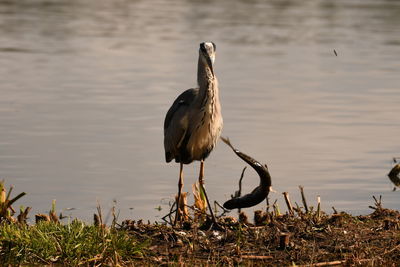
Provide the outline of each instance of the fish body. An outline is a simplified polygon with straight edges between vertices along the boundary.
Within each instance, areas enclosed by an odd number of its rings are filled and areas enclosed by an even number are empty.
[[[260,184],[250,193],[240,197],[233,198],[227,201],[223,204],[224,208],[229,209],[242,208],[246,208],[254,206],[262,202],[268,196],[272,182],[271,181],[271,177],[268,170],[267,165],[263,165],[251,157],[241,152],[233,147],[230,142],[229,139],[221,137],[221,140],[227,144],[233,150],[235,154],[247,163],[256,171],[259,176],[260,180]]]

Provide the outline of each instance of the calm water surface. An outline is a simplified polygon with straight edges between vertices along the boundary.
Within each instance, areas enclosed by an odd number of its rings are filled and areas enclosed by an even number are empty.
[[[123,218],[141,218],[157,220],[169,210],[168,203],[177,190],[179,165],[164,163],[163,136],[163,121],[170,104],[181,91],[196,85],[197,50],[200,42],[210,39],[217,44],[216,72],[219,79],[224,121],[223,135],[228,136],[236,147],[270,166],[275,192],[270,199],[282,199],[281,191],[289,191],[294,201],[300,201],[297,185],[304,185],[310,204],[315,204],[316,195],[321,195],[323,209],[330,211],[330,206],[357,214],[366,213],[374,195],[382,195],[385,207],[398,208],[400,193],[391,191],[392,186],[386,176],[391,167],[391,157],[400,156],[399,136],[400,132],[400,3],[396,1],[310,1],[219,1],[161,0],[157,1],[99,0],[21,0],[0,2],[0,176],[8,185],[13,184],[16,192],[25,191],[29,193],[18,204],[33,206],[33,213],[46,211],[50,208],[52,199],[57,199],[57,208],[64,213],[90,221],[98,200],[107,212],[115,200]],[[235,191],[240,173],[245,164],[225,145],[220,142],[206,162],[206,183],[211,199],[223,202]],[[199,163],[185,166],[185,190],[191,192],[191,185],[196,181]],[[244,191],[250,191],[259,181],[254,171],[248,169],[244,182]]]

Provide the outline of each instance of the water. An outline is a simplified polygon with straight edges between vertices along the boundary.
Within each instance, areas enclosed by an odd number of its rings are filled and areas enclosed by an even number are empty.
[[[400,3],[396,1],[217,1],[183,1],[74,0],[70,1],[35,0],[2,1],[0,6],[0,177],[15,186],[15,192],[25,191],[29,194],[18,202],[34,208],[32,213],[48,211],[53,199],[57,199],[57,210],[90,221],[99,200],[106,214],[115,201],[121,218],[159,220],[169,209],[168,204],[177,190],[179,165],[164,163],[162,126],[165,114],[175,97],[183,90],[195,86],[198,43],[212,39],[217,45],[216,72],[220,82],[220,91],[224,120],[223,135],[230,138],[235,147],[261,161],[268,163],[276,192],[271,195],[271,200],[278,199],[283,207],[281,192],[288,191],[294,201],[300,202],[298,185],[303,185],[311,205],[315,205],[317,195],[321,196],[323,209],[329,211],[331,206],[356,214],[369,212],[368,205],[373,204],[372,195],[383,195],[384,206],[395,209],[400,199],[400,192],[392,192],[392,186],[386,175],[391,167],[391,158],[399,155],[400,71]],[[206,162],[206,183],[210,198],[222,203],[236,190],[238,178],[244,165],[221,141]],[[185,166],[185,190],[191,192],[191,186],[197,178],[199,163]],[[248,168],[244,181],[244,191],[249,191],[259,183],[256,174]]]

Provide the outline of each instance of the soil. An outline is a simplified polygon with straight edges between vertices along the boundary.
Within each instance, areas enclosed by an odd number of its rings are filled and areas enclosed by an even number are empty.
[[[393,210],[385,209],[378,203],[371,214],[362,216],[352,216],[344,212],[328,215],[321,212],[304,212],[297,210],[291,214],[281,215],[276,215],[272,212],[255,211],[254,222],[250,223],[245,214],[241,213],[238,221],[231,217],[219,217],[219,228],[207,222],[201,224],[192,222],[184,222],[178,227],[156,224],[148,224],[127,220],[122,223],[121,228],[126,229],[140,241],[148,242],[149,246],[145,251],[145,256],[137,258],[134,264],[157,265],[192,265],[267,266],[400,266],[400,212]]]

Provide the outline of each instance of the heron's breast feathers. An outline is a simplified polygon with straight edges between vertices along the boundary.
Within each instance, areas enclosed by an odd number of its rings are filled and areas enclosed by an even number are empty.
[[[221,133],[223,123],[222,116],[214,113],[207,112],[207,109],[201,112],[197,122],[191,125],[193,128],[189,131],[191,132],[191,136],[187,145],[187,149],[194,159],[199,160],[203,158],[204,154],[208,154],[214,148],[219,137]]]

